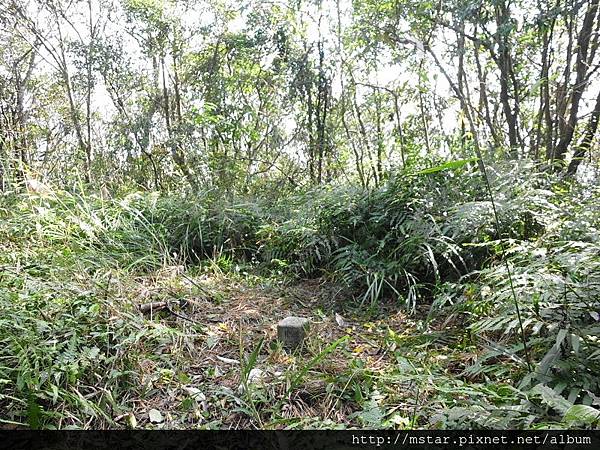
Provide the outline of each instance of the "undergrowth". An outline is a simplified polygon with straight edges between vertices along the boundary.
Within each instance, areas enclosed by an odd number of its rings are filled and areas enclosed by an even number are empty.
[[[140,279],[172,266],[187,266],[199,273],[209,270],[241,277],[250,273],[286,279],[321,277],[347,286],[353,307],[376,312],[381,304],[391,304],[421,316],[414,335],[397,334],[392,328],[381,332],[381,344],[393,354],[395,363],[384,372],[370,372],[357,361],[333,378],[344,390],[329,392],[329,399],[355,405],[349,424],[377,428],[462,427],[515,428],[598,425],[600,354],[600,212],[597,188],[564,183],[543,172],[532,176],[530,166],[505,166],[490,171],[500,223],[499,234],[494,226],[492,208],[479,175],[467,167],[424,174],[399,173],[379,189],[369,190],[345,186],[330,186],[301,193],[272,205],[257,199],[228,202],[209,194],[192,197],[139,193],[108,199],[91,194],[55,191],[39,195],[4,193],[0,205],[0,421],[34,427],[115,427],[117,418],[127,416],[132,401],[149,393],[140,365],[161,363],[163,377],[184,377],[190,339],[202,336],[202,325],[180,327],[139,316],[133,296]],[[281,405],[260,389],[240,401],[246,414],[260,425],[282,423],[290,427],[301,425],[277,419]],[[535,370],[528,372],[502,248],[504,244]],[[407,383],[418,398],[400,414],[389,406]],[[308,376],[306,365],[288,379]],[[244,369],[246,389],[251,366]],[[449,369],[445,352],[455,359]],[[302,422],[302,426],[327,426],[312,422]],[[347,352],[342,341],[336,351]],[[444,333],[445,326],[459,334]]]

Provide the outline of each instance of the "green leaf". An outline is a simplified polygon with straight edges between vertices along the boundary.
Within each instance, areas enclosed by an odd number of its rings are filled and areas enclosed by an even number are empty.
[[[600,419],[600,410],[594,408],[589,406],[578,404],[570,407],[566,412],[563,419],[565,422],[574,423],[572,422],[590,425],[596,422]]]
[[[40,423],[41,423],[40,419],[42,414],[42,409],[34,397],[30,395],[28,400],[27,411],[27,416],[30,428],[35,430],[40,428]]]
[[[565,414],[573,406],[572,403],[556,393],[554,390],[547,386],[542,384],[538,384],[532,389],[532,393],[539,395],[544,403],[561,413]]]
[[[127,426],[131,429],[135,429],[137,426],[137,420],[133,412],[130,412],[127,416],[126,420]]]
[[[451,161],[435,167],[430,168],[417,172],[418,175],[421,175],[435,173],[446,170],[452,169],[452,170],[460,168],[470,163],[475,162],[479,159],[477,158],[470,158],[472,159],[467,159]]]
[[[301,383],[302,380],[309,370],[321,361],[328,355],[334,351],[340,344],[347,342],[351,338],[347,335],[340,338],[327,346],[322,352],[318,354],[314,357],[301,369],[293,380],[290,384],[290,392]]]
[[[358,418],[361,422],[366,428],[374,429],[381,428],[384,419],[384,415],[379,405],[376,400],[371,399],[363,404],[363,410],[356,414]]]
[[[261,338],[259,342],[245,361],[242,365],[242,378],[243,382],[247,382],[249,374],[256,365],[259,355],[264,343],[264,338]],[[239,359],[242,361],[244,360],[241,358]]]
[[[561,354],[561,346],[564,340],[567,335],[567,330],[561,328],[557,335],[555,344],[553,345],[539,363],[537,367],[536,372],[539,376],[538,378],[545,381],[549,374],[551,369],[554,365],[559,359]]]
[[[580,337],[575,334],[571,334],[571,347],[574,353],[577,354],[579,353],[580,343]]]

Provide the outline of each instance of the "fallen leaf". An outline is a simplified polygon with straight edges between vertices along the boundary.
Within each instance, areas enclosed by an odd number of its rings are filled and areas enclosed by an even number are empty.
[[[237,365],[241,363],[237,360],[223,357],[219,356],[215,356],[218,360],[227,364]]]
[[[261,369],[257,368],[253,368],[250,372],[248,376],[248,382],[251,383],[255,383],[261,381],[264,375],[264,373]]]
[[[360,345],[355,348],[354,348],[352,352],[356,354],[359,354],[365,351],[364,347],[362,345]]]
[[[134,414],[132,412],[127,415],[127,423],[129,427],[129,428],[134,429],[137,427],[137,420]]]
[[[183,389],[190,394],[190,396],[199,401],[203,401],[206,400],[206,396],[204,394],[200,389],[193,387],[184,387]]]

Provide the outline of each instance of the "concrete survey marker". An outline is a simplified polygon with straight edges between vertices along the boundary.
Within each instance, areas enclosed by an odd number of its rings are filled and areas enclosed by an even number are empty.
[[[305,318],[291,316],[284,319],[279,322],[277,327],[278,335],[278,339],[286,349],[295,349],[302,343],[305,338],[309,328],[309,320]]]

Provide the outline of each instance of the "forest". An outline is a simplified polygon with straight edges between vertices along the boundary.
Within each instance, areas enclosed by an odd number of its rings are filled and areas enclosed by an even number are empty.
[[[1,0],[0,5],[0,429],[267,429],[518,430],[600,429],[600,0]],[[286,345],[282,319],[301,321],[298,345]]]

